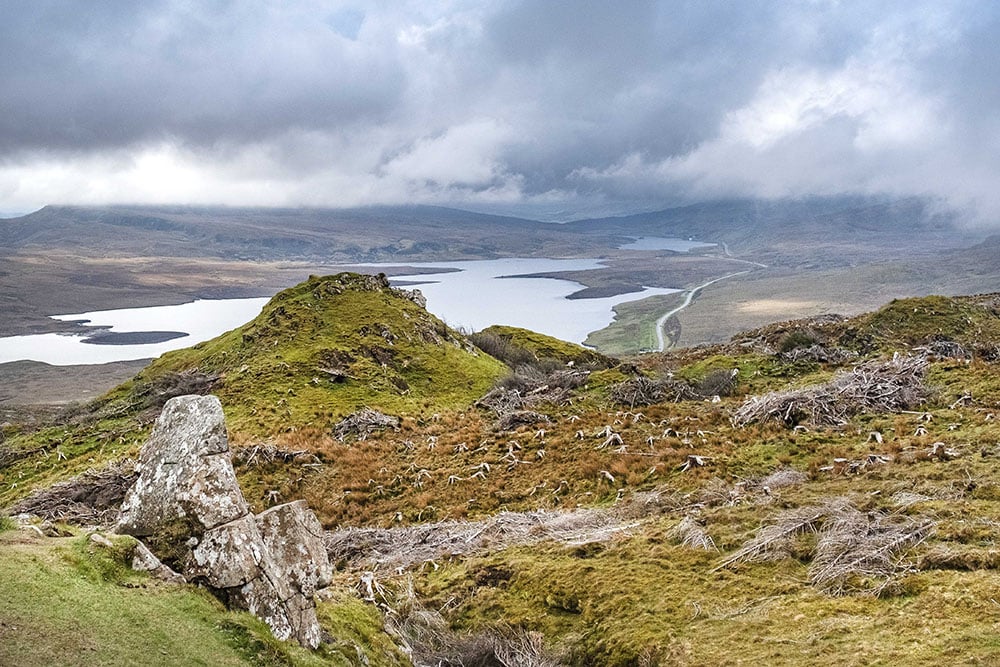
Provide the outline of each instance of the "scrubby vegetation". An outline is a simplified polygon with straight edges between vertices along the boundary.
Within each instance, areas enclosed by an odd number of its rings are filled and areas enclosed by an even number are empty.
[[[1000,301],[995,296],[901,300],[860,318],[823,317],[746,332],[726,344],[616,361],[521,330],[494,328],[473,336],[477,349],[387,286],[341,276],[310,281],[276,298],[255,322],[202,346],[170,355],[93,405],[64,415],[53,425],[8,427],[0,473],[0,507],[32,501],[31,511],[57,519],[101,521],[89,484],[104,479],[111,488],[113,463],[136,452],[161,397],[180,387],[204,388],[220,395],[230,420],[235,462],[248,497],[257,507],[305,497],[324,522],[342,596],[323,621],[333,637],[371,647],[376,637],[404,648],[422,664],[713,665],[747,663],[802,665],[987,663],[998,650],[992,620],[1000,554],[1000,371]]]

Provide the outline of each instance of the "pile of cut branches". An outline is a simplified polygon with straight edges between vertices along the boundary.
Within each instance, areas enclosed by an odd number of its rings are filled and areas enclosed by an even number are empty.
[[[365,572],[356,587],[362,598],[375,604],[385,611],[385,627],[417,666],[454,667],[490,666],[501,667],[557,667],[562,664],[545,646],[544,636],[540,633],[502,623],[471,633],[454,631],[440,611],[428,609],[421,604],[414,591],[412,579],[401,580],[397,577],[380,581],[375,579],[375,572]]]
[[[904,552],[922,542],[931,534],[933,522],[925,518],[878,513],[863,513],[853,508],[849,508],[824,520],[808,575],[810,583],[826,593],[841,595],[860,592],[878,596],[887,592],[899,576],[912,570],[903,560]]]
[[[135,470],[135,460],[125,459],[98,470],[89,470],[78,476],[45,489],[37,490],[10,508],[10,514],[25,513],[35,515],[47,520],[67,522],[82,525],[109,525],[116,521],[127,490],[134,484],[138,476]]]
[[[389,428],[398,429],[400,419],[366,407],[348,416],[333,426],[332,431],[333,437],[342,442],[349,436],[354,436],[359,440],[365,440],[371,433]]]
[[[738,427],[769,421],[779,421],[791,427],[805,421],[818,426],[835,426],[844,424],[854,415],[864,413],[891,413],[914,408],[927,399],[928,392],[923,382],[928,362],[924,356],[896,356],[889,360],[874,360],[857,365],[850,371],[840,373],[825,384],[793,390],[780,391],[751,397],[740,406],[732,417],[733,424]]]
[[[276,461],[287,464],[291,463],[297,459],[308,455],[309,451],[304,449],[296,450],[290,450],[284,449],[270,442],[262,443],[233,450],[232,458],[234,465],[242,465],[246,467],[267,465]]]
[[[492,411],[500,420],[509,414],[523,409],[527,402],[522,395],[520,390],[514,389],[508,389],[502,386],[496,386],[476,402],[476,406]]]
[[[504,512],[482,521],[451,521],[386,528],[345,528],[325,533],[325,542],[332,562],[345,562],[352,568],[407,568],[438,560],[477,553],[485,548],[496,549],[551,540],[566,544],[580,544],[607,540],[637,525],[637,520],[604,510],[579,509],[571,511]]]
[[[610,391],[609,398],[615,403],[633,408],[668,401],[675,402],[702,397],[698,391],[686,382],[670,378],[656,380],[642,376],[624,381],[613,386]]]
[[[810,533],[816,535],[808,572],[809,582],[826,593],[840,595],[859,593],[878,596],[887,593],[900,576],[914,570],[904,561],[907,552],[927,539],[934,527],[934,522],[927,518],[879,512],[862,512],[843,499],[833,499],[822,505],[802,507],[784,511],[759,529],[756,536],[719,564],[716,570],[733,566],[742,562],[758,562],[784,559],[805,547],[797,541],[799,536]]]
[[[522,426],[540,423],[548,423],[552,420],[546,415],[535,411],[527,410],[517,410],[508,412],[498,419],[497,424],[497,429],[504,431],[510,431]]]
[[[476,406],[493,412],[496,418],[498,430],[509,430],[521,424],[549,421],[548,417],[526,408],[543,404],[559,405],[568,404],[572,390],[586,381],[590,373],[583,371],[560,371],[547,374],[517,374],[506,377],[476,402]]]

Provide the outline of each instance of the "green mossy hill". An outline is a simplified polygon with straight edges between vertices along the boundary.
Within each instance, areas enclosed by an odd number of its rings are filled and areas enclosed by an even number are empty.
[[[931,296],[919,298],[896,299],[876,312],[856,318],[856,328],[863,333],[868,333],[884,347],[904,345],[924,345],[937,342],[951,342],[960,344],[972,352],[993,349],[1000,345],[1000,293],[965,297]]]
[[[343,417],[367,406],[395,416],[422,416],[466,408],[490,389],[496,379],[509,372],[503,363],[487,355],[426,311],[411,292],[391,288],[384,277],[345,273],[312,278],[275,296],[253,321],[209,341],[164,355],[136,376],[90,404],[69,409],[44,426],[15,425],[5,429],[0,447],[0,508],[9,505],[31,492],[125,457],[136,456],[163,404],[174,395],[215,393],[221,399],[234,442],[309,432],[302,444],[309,449]]]
[[[492,325],[473,335],[473,340],[480,346],[485,339],[491,338],[524,352],[531,356],[533,360],[554,359],[563,363],[572,362],[577,365],[589,365],[601,368],[609,368],[619,364],[617,360],[582,346],[522,328],[502,325]],[[489,353],[494,354],[486,345],[482,345]]]
[[[465,407],[484,393],[504,370],[502,364],[485,354],[424,309],[412,293],[390,287],[385,277],[343,273],[331,276],[316,277],[276,295],[252,322],[207,342],[164,355],[134,379],[132,392],[140,394],[163,382],[163,377],[200,374],[212,377],[211,390],[223,401],[231,429],[261,435],[294,427],[322,427],[364,406],[398,414]]]
[[[731,342],[743,350],[752,349],[787,353],[816,345],[829,348],[834,347],[864,355],[923,346],[935,351],[951,354],[964,351],[970,355],[994,357],[1000,344],[1000,293],[982,295],[950,297],[936,296],[896,299],[876,311],[849,318],[832,315],[778,323],[736,335]]]

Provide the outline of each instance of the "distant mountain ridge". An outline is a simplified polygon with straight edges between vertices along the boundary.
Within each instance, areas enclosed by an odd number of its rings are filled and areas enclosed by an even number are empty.
[[[249,260],[287,260],[380,261],[412,257],[423,259],[469,259],[553,252],[561,254],[579,254],[587,251],[593,243],[589,238],[574,236],[561,226],[534,221],[435,207],[380,207],[349,209],[276,209],[112,206],[105,207],[48,206],[27,216],[0,221],[0,248],[16,249],[72,247],[74,251],[189,257],[233,257]],[[615,239],[601,238],[602,243],[613,244]]]
[[[629,236],[673,236],[728,243],[735,252],[755,251],[794,239],[797,244],[866,238],[876,242],[918,232],[954,247],[956,238],[975,237],[968,245],[982,237],[955,231],[955,216],[935,210],[929,202],[913,198],[890,201],[852,197],[830,197],[795,200],[740,200],[714,201],[631,215],[553,223],[432,206],[371,207],[343,209],[190,207],[184,206],[49,206],[23,217],[0,220],[0,250],[70,247],[77,251],[188,257],[233,257],[250,260],[289,260],[378,261],[492,258],[508,256],[583,256],[618,246]]]

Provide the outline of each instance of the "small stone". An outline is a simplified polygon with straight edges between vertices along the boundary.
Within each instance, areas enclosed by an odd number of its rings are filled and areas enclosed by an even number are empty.
[[[90,542],[105,548],[109,549],[113,549],[114,545],[108,538],[103,535],[99,533],[92,533],[89,538]]]
[[[145,571],[155,578],[171,583],[186,583],[185,578],[165,565],[141,542],[137,541],[133,554],[131,565],[132,569],[138,571]]]

